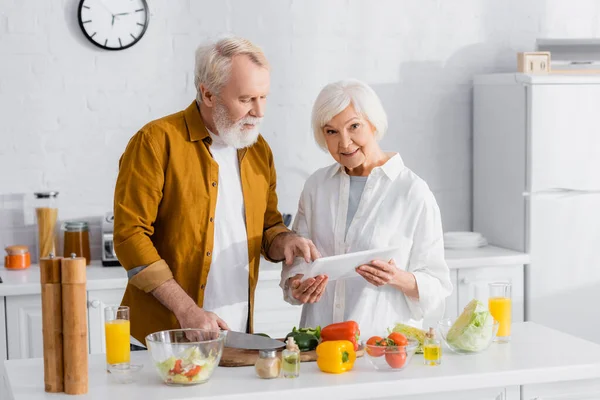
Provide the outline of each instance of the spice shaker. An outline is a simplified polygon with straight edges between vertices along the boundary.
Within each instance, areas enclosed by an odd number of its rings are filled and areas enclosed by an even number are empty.
[[[56,232],[56,226],[58,215],[58,204],[57,200],[58,192],[53,191],[47,192],[38,192],[34,193],[35,198],[34,202],[36,221],[38,232],[37,238],[38,260],[49,257],[50,253],[57,255],[56,248],[57,239]]]
[[[255,364],[255,369],[257,376],[263,379],[270,379],[279,377],[281,369],[281,361],[277,354],[277,351],[273,349],[269,349],[265,350],[259,350],[259,357]]]
[[[66,394],[84,394],[88,392],[88,346],[86,272],[85,259],[72,254],[70,258],[61,258],[61,281],[62,303],[63,333],[63,357],[64,379],[64,390]]]
[[[42,319],[43,345],[44,375],[45,391],[55,393],[64,391],[63,325],[62,310],[61,257],[54,258],[52,254],[47,258],[40,259],[40,279],[41,285]]]
[[[299,348],[295,341],[293,337],[288,337],[286,344],[286,348],[282,352],[282,362],[283,378],[295,378],[299,376],[300,370],[300,353]]]
[[[88,222],[84,221],[67,221],[61,227],[64,232],[64,250],[63,254],[67,255],[73,253],[78,257],[84,257],[86,260],[86,265],[90,265],[91,259],[90,253],[89,232]]]
[[[435,366],[441,364],[441,357],[442,351],[441,344],[440,340],[436,338],[434,329],[430,327],[428,332],[425,335],[424,344],[423,342],[424,364],[426,365]]]

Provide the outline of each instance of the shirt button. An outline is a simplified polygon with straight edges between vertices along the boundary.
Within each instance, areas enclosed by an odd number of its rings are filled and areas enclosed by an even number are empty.
[[[217,186],[217,182],[212,182],[212,186],[215,187]]]
[[[340,310],[341,306],[340,304],[336,304],[335,306],[338,310],[339,308]]]
[[[212,222],[214,221],[213,217],[210,217],[209,221],[210,219],[210,222]]]
[[[205,254],[209,257],[211,256],[211,252],[210,251]]]
[[[205,286],[203,283],[201,286],[202,291],[203,289],[204,291]]]

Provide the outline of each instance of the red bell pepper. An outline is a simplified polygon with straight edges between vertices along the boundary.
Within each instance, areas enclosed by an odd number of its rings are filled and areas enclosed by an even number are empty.
[[[348,340],[353,344],[355,351],[358,349],[358,343],[360,335],[359,325],[354,321],[348,321],[344,322],[331,324],[327,326],[321,330],[321,338],[322,342],[328,341],[341,340]]]

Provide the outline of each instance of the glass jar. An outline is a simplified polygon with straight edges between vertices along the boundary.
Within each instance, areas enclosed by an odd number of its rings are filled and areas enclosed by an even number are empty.
[[[34,203],[37,228],[38,232],[37,239],[37,250],[38,260],[47,257],[51,254],[57,255],[56,248],[57,241],[56,226],[58,215],[58,207],[57,200],[58,192],[53,191],[47,192],[38,192],[34,193]]]
[[[5,257],[5,268],[10,269],[25,269],[30,267],[31,262],[29,250],[27,246],[23,245],[14,245],[12,246],[7,246],[5,250],[7,254]]]
[[[64,243],[63,254],[65,255],[74,253],[77,257],[84,257],[86,260],[86,265],[90,265],[91,259],[89,236],[89,229],[87,221],[67,221],[62,225],[62,229],[64,232]]]
[[[256,374],[259,378],[266,379],[271,379],[279,377],[281,369],[281,359],[277,355],[276,350],[259,350],[259,357],[255,364],[255,370]]]

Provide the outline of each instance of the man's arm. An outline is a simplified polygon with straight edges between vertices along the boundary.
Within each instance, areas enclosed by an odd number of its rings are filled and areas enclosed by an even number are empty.
[[[137,288],[153,295],[167,308],[174,313],[182,327],[205,328],[217,329],[221,327],[226,328],[226,324],[213,314],[200,309],[194,301],[173,278],[173,275],[166,261],[162,260],[151,239],[154,232],[154,224],[162,198],[166,160],[166,155],[160,150],[147,131],[142,130],[131,139],[120,161],[119,172],[115,189],[114,212],[114,232],[115,250],[121,263],[128,272],[130,283]]]

